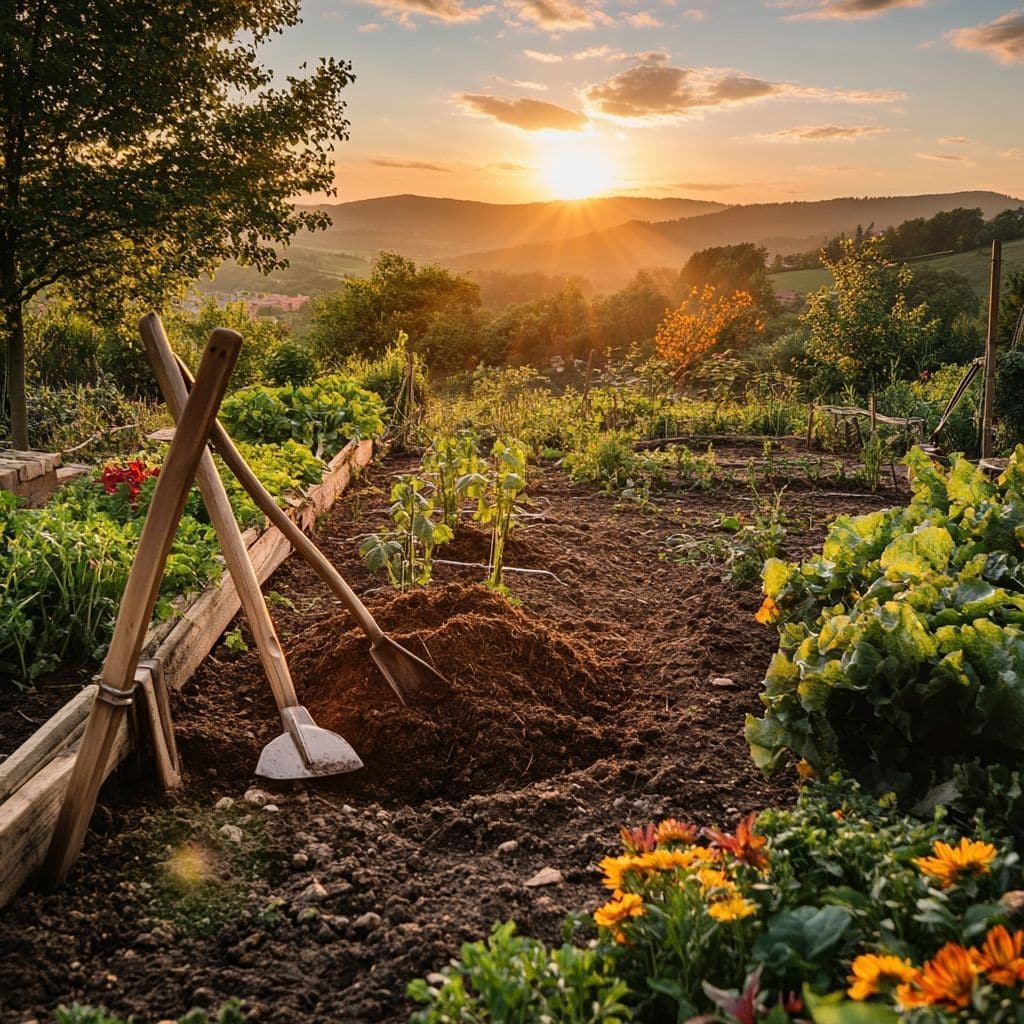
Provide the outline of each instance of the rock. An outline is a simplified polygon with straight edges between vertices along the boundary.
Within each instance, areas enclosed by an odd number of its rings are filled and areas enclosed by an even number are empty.
[[[379,914],[372,912],[367,912],[357,917],[353,922],[353,927],[357,933],[367,934],[379,928],[383,922]]]
[[[263,806],[263,811],[270,813],[277,813],[281,810],[277,804],[269,803]]]
[[[328,891],[318,880],[314,879],[302,892],[299,898],[299,901],[307,904],[324,902],[328,895]]]
[[[222,811],[231,809],[235,804],[235,800],[227,795],[215,802],[215,809]]]
[[[1008,914],[1012,918],[1017,918],[1024,914],[1024,890],[1011,890],[1006,892],[1000,897],[1000,901],[1006,909]]]
[[[201,987],[193,990],[192,998],[195,1003],[208,1005],[212,1003],[216,1000],[216,994],[212,989],[205,987]]]
[[[543,886],[561,884],[564,880],[562,873],[558,870],[550,867],[544,867],[523,883],[527,887],[534,888]]]
[[[509,840],[500,844],[497,848],[497,853],[500,855],[508,855],[514,852],[518,849],[518,842],[515,840]]]
[[[298,852],[293,855],[291,863],[293,867],[299,870],[302,870],[309,866],[310,860],[309,855],[303,852]]]
[[[246,803],[254,806],[263,807],[271,802],[272,798],[268,793],[258,788],[251,788],[245,792],[243,799]]]
[[[731,677],[718,676],[711,679],[711,685],[718,688],[728,689],[735,688],[737,685]]]
[[[322,864],[328,862],[332,859],[333,852],[330,846],[325,843],[313,843],[308,846],[307,851],[313,861]]]
[[[300,923],[307,923],[320,917],[320,913],[319,909],[313,906],[306,906],[297,914],[297,921]]]
[[[219,829],[218,834],[228,841],[234,843],[241,843],[243,839],[243,834],[241,829],[237,826],[229,824],[225,824]]]

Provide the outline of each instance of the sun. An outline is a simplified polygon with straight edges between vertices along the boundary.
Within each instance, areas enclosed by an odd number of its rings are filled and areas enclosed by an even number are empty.
[[[539,173],[541,179],[554,198],[568,200],[589,198],[606,193],[611,189],[616,179],[615,171],[606,149],[597,142],[574,140],[552,139],[546,145],[539,162]]]

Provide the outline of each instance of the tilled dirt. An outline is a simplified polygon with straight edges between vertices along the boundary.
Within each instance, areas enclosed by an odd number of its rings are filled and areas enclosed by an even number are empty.
[[[601,895],[595,863],[615,845],[618,827],[668,816],[718,823],[793,795],[789,776],[767,782],[754,770],[742,738],[743,714],[758,709],[758,687],[776,643],[774,633],[753,623],[759,588],[723,583],[719,567],[665,560],[664,538],[676,532],[707,536],[721,513],[745,510],[743,489],[675,495],[649,508],[626,504],[571,484],[553,468],[531,473],[532,519],[512,537],[507,564],[543,572],[505,576],[514,604],[480,586],[482,569],[437,562],[432,586],[398,596],[362,568],[357,538],[382,524],[389,475],[409,466],[394,458],[371,471],[322,524],[322,544],[394,638],[441,669],[452,685],[451,698],[431,706],[402,706],[372,665],[365,642],[309,569],[292,557],[267,586],[299,694],[320,724],[344,734],[365,760],[365,771],[303,786],[280,786],[244,801],[259,750],[281,730],[255,655],[216,650],[174,704],[187,784],[173,799],[156,795],[129,779],[107,789],[72,884],[56,895],[28,894],[0,914],[0,1014],[5,1021],[45,1020],[59,1002],[86,1002],[151,1022],[236,995],[255,1020],[297,1022],[401,1021],[411,1012],[403,991],[410,978],[442,967],[464,940],[481,937],[495,921],[513,918],[529,933],[556,940],[566,912],[594,907]],[[785,494],[791,521],[788,555],[800,556],[819,544],[827,517],[891,505],[893,496]],[[468,523],[437,558],[471,564],[487,559],[487,536]],[[524,884],[543,866],[558,869],[562,882],[536,889]]]

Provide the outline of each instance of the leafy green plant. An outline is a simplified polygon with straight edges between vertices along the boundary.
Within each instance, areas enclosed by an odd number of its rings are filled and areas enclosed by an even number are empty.
[[[1014,763],[1024,746],[1024,569],[1019,541],[1024,534],[1024,449],[1018,449],[1002,477],[992,484],[968,461],[955,457],[947,474],[916,449],[907,457],[915,492],[909,506],[836,519],[818,557],[795,565],[771,559],[765,566],[763,620],[779,622],[780,648],[769,667],[762,699],[767,711],[761,720],[748,715],[746,732],[756,763],[770,771],[791,751],[820,769],[841,763],[861,778],[918,798],[934,783],[950,779],[956,766],[978,759],[981,764]]]
[[[610,972],[607,955],[594,950],[582,949],[567,943],[556,949],[549,949],[540,941],[517,935],[514,923],[496,924],[486,942],[464,943],[458,960],[438,974],[410,982],[408,996],[426,1007],[412,1014],[412,1024],[445,1024],[452,1021],[492,1021],[504,1024],[531,1024],[541,1020],[569,1024],[616,1024],[633,1019],[623,1000],[628,986]]]
[[[411,475],[401,475],[393,484],[391,494],[392,504],[388,512],[393,525],[390,530],[370,535],[360,546],[360,553],[370,571],[385,570],[392,585],[401,590],[414,586],[425,586],[430,582],[432,571],[432,558],[435,547],[452,539],[453,533],[448,525],[435,519],[437,509],[432,498],[429,486],[422,478]]]
[[[59,1006],[55,1012],[56,1024],[129,1024],[123,1018],[111,1016],[104,1010],[78,1004],[68,1007]],[[205,1011],[197,1009],[192,1010],[179,1019],[178,1024],[242,1024],[247,1019],[240,1000],[232,999],[225,1003],[212,1019]]]
[[[434,439],[422,459],[421,470],[424,477],[432,484],[441,508],[443,522],[454,530],[459,521],[462,500],[467,497],[479,497],[486,464],[480,453],[478,439],[473,433],[468,432],[458,435],[442,435]]]
[[[230,433],[237,440],[256,443],[281,443],[291,439],[305,444],[318,458],[330,459],[352,438],[370,438],[382,433],[384,406],[378,396],[361,388],[345,377],[325,377],[311,385],[257,386],[241,390],[228,397],[221,406],[221,416]]]
[[[315,358],[308,348],[291,341],[283,341],[272,350],[266,364],[266,376],[272,384],[280,386],[288,384],[309,385],[316,375],[317,365]]]
[[[884,455],[884,446],[879,434],[875,431],[862,448],[861,457],[863,465],[862,476],[865,483],[873,493],[877,491],[881,481],[882,470]]]
[[[526,486],[527,453],[523,445],[514,440],[506,441],[500,439],[494,443],[491,455],[492,466],[485,479],[475,474],[471,485],[480,490],[479,504],[473,519],[492,528],[486,585],[500,591],[504,590],[503,579],[504,557],[509,535],[515,526],[520,510],[518,504]]]

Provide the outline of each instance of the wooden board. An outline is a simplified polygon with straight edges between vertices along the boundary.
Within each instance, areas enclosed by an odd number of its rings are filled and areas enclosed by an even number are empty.
[[[0,806],[0,908],[10,901],[41,864],[47,850],[72,769],[77,748],[57,740],[46,755],[47,735],[52,739],[77,712],[71,706],[86,699],[81,692],[64,706],[5,761],[3,765],[20,764],[18,785]],[[238,595],[227,573],[219,587],[206,591],[185,607],[182,617],[169,628],[165,625],[151,631],[144,654],[147,662],[157,662],[167,689],[181,689],[208,654],[239,609]],[[352,442],[330,462],[322,483],[311,489],[303,503],[289,514],[307,530],[344,490],[355,472],[372,461],[373,441]],[[290,542],[273,526],[257,536],[249,550],[261,582],[266,580],[291,552]],[[127,724],[120,731],[104,775],[109,775],[133,747]]]

